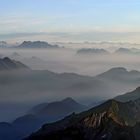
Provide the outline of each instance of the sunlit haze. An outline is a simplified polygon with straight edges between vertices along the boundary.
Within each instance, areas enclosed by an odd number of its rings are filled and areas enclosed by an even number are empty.
[[[123,42],[127,42],[140,43],[139,39],[140,33],[139,24],[140,26],[140,15],[139,17],[140,9],[140,1],[138,0],[106,0],[45,0],[25,0],[21,1],[17,0],[0,0],[0,39],[12,42],[19,42],[25,40],[44,40],[52,42],[76,42],[93,41],[91,42],[98,41],[106,41]]]

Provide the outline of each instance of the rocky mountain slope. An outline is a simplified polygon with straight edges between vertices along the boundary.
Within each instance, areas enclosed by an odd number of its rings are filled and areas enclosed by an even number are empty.
[[[140,118],[140,99],[138,99],[138,100],[126,102],[126,103],[119,102],[115,100],[110,100],[97,107],[91,109],[85,112],[78,114],[79,115],[73,114],[71,115],[62,120],[55,123],[49,124],[44,125],[39,131],[33,134],[29,137],[24,140],[27,140],[57,140],[64,140],[68,139],[73,140],[79,139],[84,140],[93,140],[91,139],[100,140],[121,140],[125,139],[130,140],[137,140],[140,138],[140,134],[138,132],[140,129],[140,124],[139,126]]]

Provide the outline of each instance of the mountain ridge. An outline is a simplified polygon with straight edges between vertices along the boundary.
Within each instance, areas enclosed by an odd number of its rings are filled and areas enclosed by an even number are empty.
[[[19,45],[15,47],[18,48],[59,48],[59,46],[57,45],[52,45],[47,42],[43,41],[25,41],[23,42]]]
[[[18,61],[13,60],[8,57],[3,57],[5,58],[0,58],[0,71],[9,70],[23,69],[29,69],[27,66],[22,63]]]
[[[139,118],[140,108],[140,99],[136,101],[132,101],[124,103],[117,101],[113,99],[106,102],[96,107],[89,110],[76,115],[77,114],[71,114],[73,115],[67,117],[60,121],[52,124],[45,125],[38,131],[27,138],[24,140],[39,140],[39,139],[43,140],[47,139],[50,140],[53,138],[54,140],[69,139],[73,138],[74,139],[81,137],[82,140],[86,140],[95,139],[99,140],[101,139],[114,140],[128,139],[133,140],[137,137],[139,137],[135,134],[134,133],[136,128],[135,127],[140,120]],[[117,131],[120,130],[122,131]]]

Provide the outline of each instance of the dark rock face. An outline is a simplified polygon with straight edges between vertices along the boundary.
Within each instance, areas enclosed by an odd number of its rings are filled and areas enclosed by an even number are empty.
[[[140,132],[140,125],[136,122],[140,121],[139,117],[140,113],[140,100],[139,100],[132,102],[132,101],[124,103],[113,100],[110,100],[106,102],[99,106],[82,113],[77,115],[73,114],[70,116],[58,122],[44,125],[39,131],[33,134],[29,137],[24,140],[28,140],[58,140],[74,140],[78,139],[83,140],[137,140],[140,136],[138,132],[139,130]]]

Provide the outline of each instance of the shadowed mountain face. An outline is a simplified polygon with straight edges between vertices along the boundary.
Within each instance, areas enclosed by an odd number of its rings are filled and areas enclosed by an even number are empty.
[[[28,67],[21,63],[17,61],[13,60],[9,59],[11,58],[6,57],[2,59],[0,59],[0,71],[11,70],[24,69],[30,69]]]
[[[27,136],[38,129],[43,125],[41,124],[52,122],[59,120],[72,113],[73,112],[80,112],[86,109],[86,106],[80,104],[75,101],[71,98],[67,98],[61,101],[49,103],[46,103],[38,105],[32,108],[26,115],[19,117],[12,122],[11,124],[3,122],[4,123],[0,123],[0,139],[7,140],[17,140],[22,139],[22,138]]]
[[[75,101],[71,98],[67,98],[61,101],[50,103],[49,102],[46,106],[45,103],[43,106],[42,104],[42,108],[40,105],[35,107],[35,108],[32,109],[35,111],[30,110],[32,111],[29,111],[35,115],[39,116],[44,115],[46,116],[47,115],[51,117],[49,118],[53,120],[54,115],[56,118],[60,118],[61,116],[63,117],[74,111],[75,112],[80,111],[86,108],[86,106],[80,104]]]
[[[140,111],[140,101],[139,99],[137,100],[124,103],[113,100],[110,100],[97,107],[91,109],[85,112],[78,114],[79,115],[73,114],[71,115],[62,120],[55,123],[49,124],[44,125],[39,131],[33,134],[29,137],[24,140],[28,140],[57,140],[67,139],[74,140],[78,139],[87,140],[95,139],[98,140],[125,140],[123,139],[132,140],[137,140],[140,138],[140,134],[137,132],[140,130],[140,126],[138,122],[140,122],[140,117],[139,119]]]
[[[25,119],[25,123],[26,121],[26,119],[30,116],[32,116],[32,118],[36,118],[37,119],[41,121],[39,122],[53,122],[57,120],[61,119],[67,115],[68,115],[74,112],[80,112],[86,109],[87,107],[78,103],[74,100],[72,98],[68,98],[64,99],[65,100],[50,103],[46,103],[38,105],[34,107],[29,111],[28,111],[27,115],[26,115],[18,118],[13,122],[17,124],[18,123],[23,123]],[[30,120],[32,120],[31,118]],[[35,121],[34,123],[36,123]],[[39,124],[40,126],[40,123]]]
[[[52,45],[46,42],[40,41],[33,41],[35,42],[28,41],[24,41],[23,43],[16,47],[21,48],[59,48],[59,46],[57,45]]]

